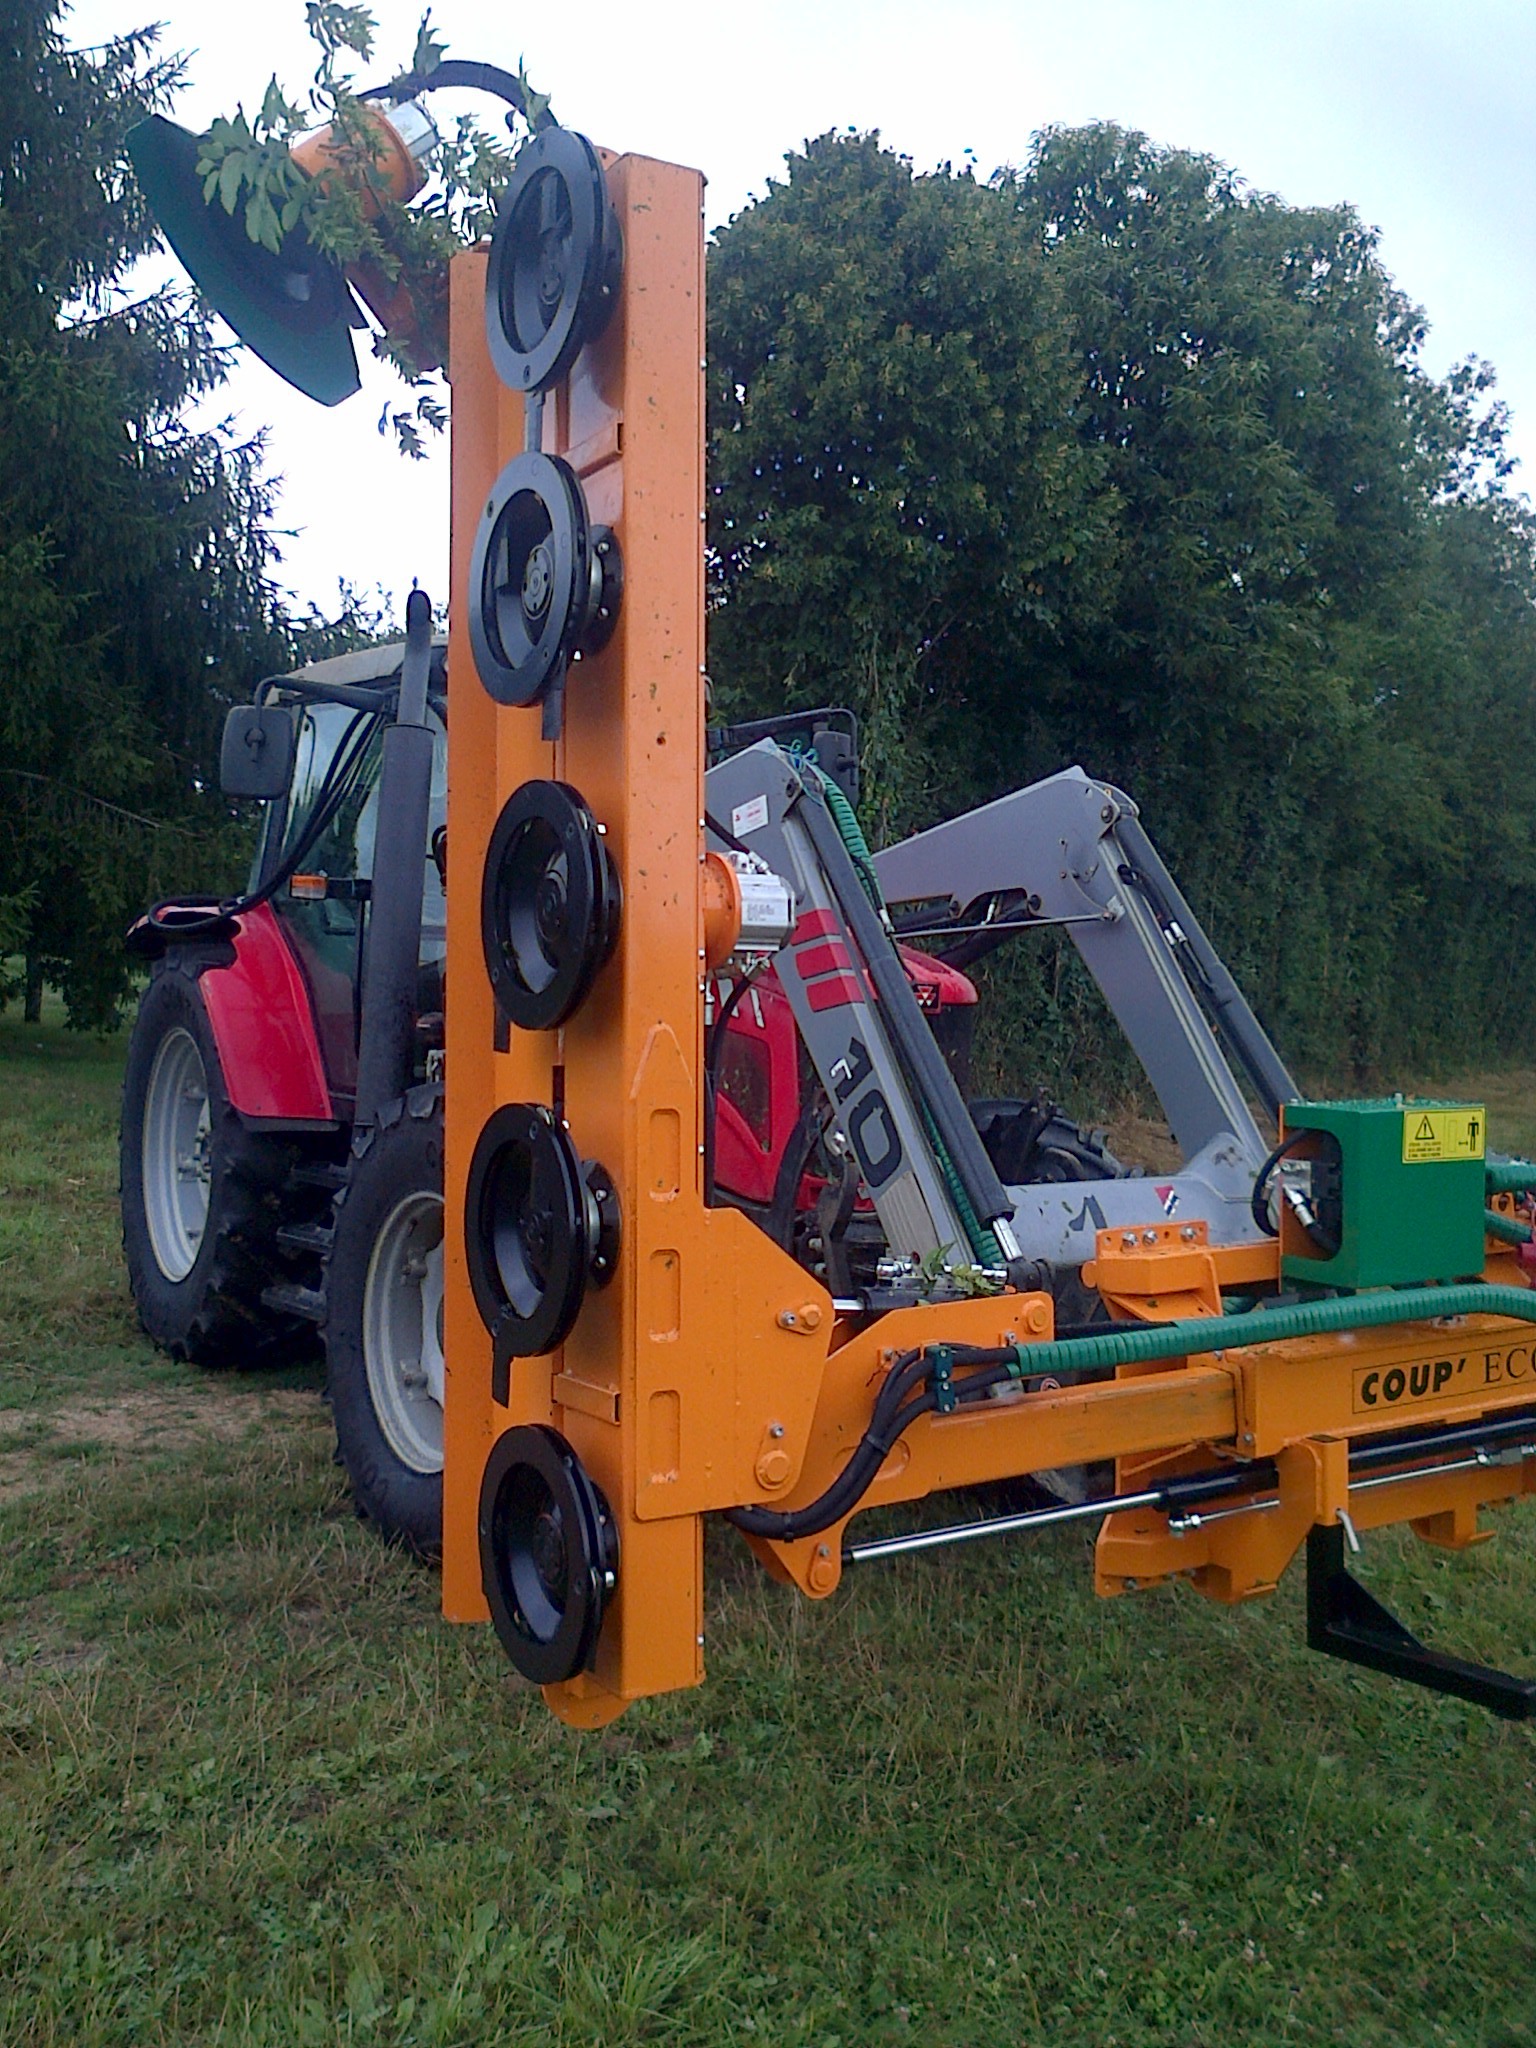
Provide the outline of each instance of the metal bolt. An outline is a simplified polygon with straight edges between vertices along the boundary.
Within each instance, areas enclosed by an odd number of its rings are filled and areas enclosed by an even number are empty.
[[[826,1558],[830,1556],[830,1551],[829,1546],[822,1544],[817,1546],[816,1554],[818,1558]]]
[[[1101,821],[1108,823],[1113,821],[1115,813],[1112,805],[1106,804],[1101,808],[1100,815]]]
[[[1197,1235],[1197,1231],[1193,1225],[1185,1225],[1181,1231],[1181,1238],[1186,1242],[1195,1242]]]
[[[778,1423],[774,1423],[770,1425],[768,1433],[772,1439],[780,1439],[784,1436],[785,1432],[783,1425]]]
[[[1137,1240],[1134,1232],[1123,1233],[1122,1242],[1122,1248],[1128,1251],[1135,1248]]]
[[[1147,1246],[1154,1246],[1157,1242],[1157,1233],[1155,1229],[1148,1229],[1143,1232],[1142,1237],[1142,1243]]]

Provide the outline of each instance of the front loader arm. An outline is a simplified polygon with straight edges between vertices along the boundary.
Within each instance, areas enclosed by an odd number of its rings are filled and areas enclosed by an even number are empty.
[[[1300,1093],[1151,848],[1129,797],[1074,767],[930,829],[874,857],[880,883],[889,902],[935,902],[953,920],[994,895],[1021,894],[1031,922],[1064,925],[1143,1066],[1187,1162],[1218,1140],[1234,1140],[1254,1171],[1269,1149],[1191,983],[1199,979],[1227,1038],[1271,1112]]]

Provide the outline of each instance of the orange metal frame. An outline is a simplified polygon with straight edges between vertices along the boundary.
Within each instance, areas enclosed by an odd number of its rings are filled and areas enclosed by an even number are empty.
[[[453,510],[448,897],[444,1614],[461,1621],[485,1619],[476,1527],[480,1479],[494,1440],[513,1423],[551,1423],[565,1434],[613,1507],[620,1537],[619,1584],[590,1672],[545,1690],[551,1709],[575,1725],[600,1726],[635,1698],[697,1683],[704,1672],[703,1514],[743,1503],[797,1507],[823,1492],[867,1427],[875,1388],[894,1354],[925,1343],[1031,1343],[1053,1335],[1050,1297],[1010,1295],[905,1309],[863,1326],[837,1316],[828,1294],[737,1211],[707,1207],[702,1179],[703,852],[703,253],[699,173],[634,156],[605,159],[626,248],[619,312],[546,404],[544,444],[580,474],[593,518],[616,529],[627,589],[613,640],[571,674],[562,739],[541,741],[538,708],[500,709],[478,683],[466,629],[468,562],[476,525],[497,472],[524,446],[523,401],[497,382],[484,341],[484,253],[462,255],[451,269]],[[1172,1530],[1165,1515],[1121,1513],[1106,1520],[1097,1547],[1097,1586],[1107,1594],[1179,1575],[1224,1601],[1269,1591],[1310,1528],[1345,1511],[1360,1528],[1405,1519],[1430,1540],[1458,1545],[1478,1539],[1478,1509],[1536,1484],[1524,1462],[1350,1493],[1349,1439],[1414,1422],[1462,1421],[1534,1398],[1532,1330],[1484,1316],[1451,1329],[1417,1325],[1206,1353],[1079,1387],[1024,1393],[918,1421],[891,1453],[863,1504],[872,1508],[1016,1474],[1115,1458],[1122,1488],[1226,1458],[1277,1458],[1276,1505]],[[492,1401],[490,1343],[469,1291],[463,1241],[465,1186],[473,1145],[495,1107],[520,1100],[560,1105],[579,1153],[603,1162],[619,1187],[623,1236],[617,1278],[588,1300],[561,1351],[515,1364],[507,1406]],[[604,825],[625,893],[620,944],[584,1006],[557,1032],[519,1033],[499,1052],[480,936],[481,863],[500,805],[531,777],[568,780]],[[1277,1248],[1211,1249],[1199,1224],[1101,1235],[1088,1277],[1119,1317],[1220,1316],[1222,1290],[1276,1279]],[[816,1597],[839,1583],[841,1525],[799,1542],[752,1541],[768,1568]],[[1494,1252],[1489,1277],[1515,1279],[1514,1259]]]

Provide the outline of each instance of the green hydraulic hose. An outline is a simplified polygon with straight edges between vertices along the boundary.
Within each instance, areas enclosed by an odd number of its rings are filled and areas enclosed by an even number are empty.
[[[874,909],[883,914],[885,906],[873,860],[857,816],[845,793],[833,779],[822,774],[820,785],[822,793]]]
[[[1517,1219],[1488,1208],[1485,1212],[1485,1228],[1489,1234],[1505,1242],[1520,1245],[1529,1244],[1532,1240],[1532,1231],[1529,1225]]]
[[[1075,1372],[1237,1349],[1302,1337],[1451,1316],[1493,1313],[1536,1324],[1536,1291],[1516,1286],[1471,1282],[1338,1297],[1281,1308],[1258,1310],[1242,1317],[1198,1318],[1120,1329],[1100,1335],[1014,1347],[1020,1377]]]
[[[1520,1160],[1509,1160],[1485,1165],[1485,1177],[1487,1193],[1520,1193],[1536,1188],[1536,1163]]]
[[[981,1265],[1000,1268],[1005,1264],[1001,1249],[993,1232],[979,1220],[926,1104],[921,1106],[922,1118],[951,1199],[966,1231],[972,1254]]]

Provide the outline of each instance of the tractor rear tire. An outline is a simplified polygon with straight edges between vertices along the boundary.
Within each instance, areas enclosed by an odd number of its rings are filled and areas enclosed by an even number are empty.
[[[123,1088],[120,1134],[120,1195],[123,1244],[132,1293],[142,1326],[155,1343],[177,1358],[210,1367],[250,1365],[291,1333],[291,1326],[262,1305],[261,1294],[280,1268],[277,1230],[283,1219],[278,1193],[295,1159],[291,1144],[279,1136],[249,1132],[230,1101],[198,980],[199,962],[174,951],[156,963],[130,1037]]]
[[[359,1514],[374,1522],[381,1536],[425,1558],[440,1555],[442,1535],[443,1297],[443,1115],[441,1086],[427,1083],[381,1109],[377,1122],[355,1131],[346,1184],[337,1199],[326,1286],[328,1384],[341,1461],[347,1470]]]

